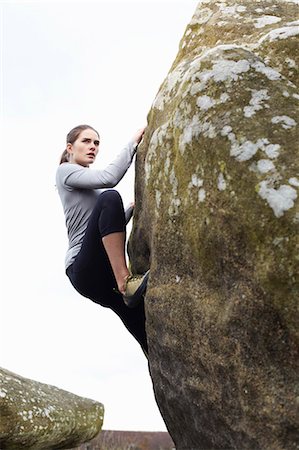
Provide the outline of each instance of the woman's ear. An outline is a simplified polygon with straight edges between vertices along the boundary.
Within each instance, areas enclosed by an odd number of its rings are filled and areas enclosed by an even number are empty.
[[[66,149],[69,154],[70,154],[74,153],[72,151],[72,144],[71,143],[67,143]]]

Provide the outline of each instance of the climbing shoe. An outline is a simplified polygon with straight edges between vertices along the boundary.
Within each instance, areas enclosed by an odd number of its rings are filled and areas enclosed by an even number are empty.
[[[126,225],[128,224],[133,215],[134,209],[134,205],[131,204],[126,208],[125,213],[125,221]]]
[[[146,291],[149,274],[149,270],[143,275],[136,275],[138,276],[129,275],[126,280],[125,291],[123,298],[126,305],[130,308],[134,308],[138,306],[144,296]]]

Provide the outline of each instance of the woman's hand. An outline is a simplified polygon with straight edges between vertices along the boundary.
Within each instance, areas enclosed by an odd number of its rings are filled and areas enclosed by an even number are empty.
[[[135,134],[133,137],[133,141],[138,144],[140,143],[143,137],[146,127],[142,127],[144,128],[139,129]]]

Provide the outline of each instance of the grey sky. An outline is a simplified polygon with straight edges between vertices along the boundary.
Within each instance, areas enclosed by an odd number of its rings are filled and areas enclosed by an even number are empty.
[[[138,128],[146,124],[146,117],[157,92],[175,58],[180,40],[196,6],[196,1],[167,1],[21,2],[11,1],[1,2],[2,41],[1,46],[1,153],[2,157],[1,204],[4,212],[1,227],[1,365],[24,376],[39,380],[103,402],[106,410],[104,428],[128,430],[165,430],[164,425],[155,402],[146,361],[138,345],[113,313],[79,296],[73,289],[64,274],[64,257],[67,245],[63,214],[54,183],[55,173],[60,154],[65,147],[65,137],[70,128],[81,123],[87,123],[99,130],[101,137],[100,152],[95,167],[102,167],[115,156]],[[134,166],[118,186],[126,205],[134,196]]]

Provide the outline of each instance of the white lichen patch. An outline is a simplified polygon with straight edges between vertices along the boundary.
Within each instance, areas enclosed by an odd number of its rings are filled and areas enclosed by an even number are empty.
[[[227,6],[226,3],[221,3],[219,8],[220,12],[224,15],[233,16],[234,18],[238,18],[240,17],[240,13],[242,13],[246,12],[247,8],[245,6],[237,4],[231,6]]]
[[[206,121],[201,123],[201,133],[202,133],[204,137],[209,137],[207,138],[212,139],[216,137],[217,135],[216,127],[210,122],[208,121]]]
[[[259,185],[259,189],[258,193],[262,199],[266,200],[266,201],[272,209],[276,217],[282,217],[287,210],[291,209],[294,205],[294,201],[297,197],[297,193],[295,189],[287,185],[282,185],[277,189],[270,187],[268,181],[262,181]]]
[[[299,187],[299,179],[295,177],[293,177],[288,180],[289,184],[295,187]]]
[[[181,201],[178,197],[178,180],[176,176],[174,168],[173,167],[168,178],[171,185],[172,190],[171,193],[171,198],[170,205],[168,209],[168,213],[171,217],[172,216],[178,215],[179,211],[179,206],[181,205]]]
[[[285,129],[289,129],[297,125],[297,122],[293,119],[285,115],[281,115],[283,116],[276,116],[271,119],[272,124],[276,124],[280,123],[283,128]]]
[[[281,78],[281,74],[277,71],[268,66],[266,66],[263,62],[259,61],[255,61],[252,65],[252,66],[256,71],[257,72],[261,73],[266,76],[269,80],[273,81],[277,80]]]
[[[185,146],[191,142],[194,136],[197,137],[200,133],[200,123],[199,118],[196,114],[189,123],[185,125],[179,139],[179,144],[180,152],[184,154]],[[182,126],[182,123],[178,124],[176,124]]]
[[[171,216],[175,216],[179,214],[179,207],[181,204],[181,203],[180,199],[176,198],[174,198],[173,200],[172,198],[170,205],[168,209],[168,214]]]
[[[299,212],[297,213],[296,213],[293,219],[293,223],[298,224],[299,222]]]
[[[159,209],[161,201],[161,192],[157,190],[156,190],[155,194],[156,204],[157,209]]]
[[[257,170],[261,173],[266,173],[270,171],[275,170],[275,167],[272,161],[267,159],[262,159],[257,162]]]
[[[281,20],[281,18],[276,16],[268,15],[264,15],[264,16],[254,19],[254,24],[255,28],[262,28],[269,25],[280,22]]]
[[[224,103],[230,99],[230,95],[229,97],[228,93],[222,93],[220,96],[220,103]]]
[[[217,20],[217,25],[218,27],[222,27],[226,26],[229,22],[226,20],[219,20],[218,22]]]
[[[190,182],[189,186],[199,187],[203,186],[203,180],[196,175],[198,174],[193,174],[191,180],[191,184]]]
[[[232,127],[228,125],[227,125],[223,127],[220,133],[223,136],[228,136],[232,131]]]
[[[147,185],[151,174],[151,161],[156,159],[159,147],[164,148],[169,147],[167,140],[171,138],[172,135],[169,131],[169,127],[170,123],[166,122],[155,130],[151,138],[145,162],[145,181]]]
[[[198,201],[200,202],[204,202],[204,201],[206,197],[206,193],[205,189],[201,188],[200,188],[198,192]]]
[[[189,192],[191,193],[195,189],[199,189],[198,192],[198,198],[199,202],[204,201],[205,197],[205,191],[202,187],[204,183],[204,180],[197,175],[197,173],[194,173],[191,178],[191,180],[188,185]]]
[[[174,197],[177,195],[178,186],[178,182],[177,178],[175,174],[174,168],[173,167],[170,173],[169,180],[169,181],[172,187],[172,193]]]
[[[202,110],[207,110],[212,107],[215,106],[216,102],[214,99],[209,96],[205,95],[198,97],[196,104]]]
[[[164,167],[164,174],[167,176],[169,172],[170,163],[170,159],[169,154],[168,152],[165,162]]]
[[[199,108],[204,111],[209,109],[217,105],[224,103],[230,99],[230,96],[226,93],[222,93],[219,98],[220,99],[214,99],[211,97],[207,95],[199,96],[196,103]]]
[[[261,149],[265,152],[268,157],[269,158],[274,159],[278,157],[279,155],[280,145],[278,144],[270,144],[268,140],[266,138],[267,143],[266,141],[265,144],[268,143],[268,145],[264,145]]]
[[[214,63],[211,70],[205,70],[196,75],[200,81],[192,85],[193,93],[195,89],[201,91],[205,89],[207,84],[210,79],[216,82],[236,81],[240,78],[241,74],[250,71],[250,62],[244,59],[237,61],[226,59],[220,59]]]
[[[205,137],[212,139],[217,136],[216,128],[211,122],[207,121],[202,122],[197,115],[193,115],[191,122],[190,120],[186,123],[180,123],[179,127],[183,129],[179,139],[179,149],[182,155],[184,153],[186,145],[190,143],[195,139],[201,134]]]
[[[266,104],[264,105],[261,103],[270,98],[267,89],[263,89],[261,90],[253,90],[252,92],[252,96],[248,106],[244,107],[243,112],[244,110],[244,116],[248,118],[253,116],[256,112],[256,111],[260,110],[264,107],[270,107]]]
[[[236,141],[232,144],[230,151],[230,155],[234,157],[235,157],[236,160],[240,162],[249,160],[255,155],[258,150],[263,148],[264,147],[264,143],[263,139],[259,139],[255,142],[253,142],[249,140],[247,140],[241,144]],[[233,132],[228,135],[232,138],[231,139],[235,140]]]
[[[255,142],[250,141],[243,138],[241,142],[238,141],[235,135],[232,131],[231,126],[224,126],[221,131],[221,135],[228,138],[231,143],[230,156],[234,156],[237,161],[241,162],[250,160],[257,152],[259,150],[265,152],[269,159],[273,159],[278,157],[280,148],[280,144],[271,144],[267,138],[263,138],[259,139]]]
[[[219,191],[224,191],[226,189],[227,185],[223,175],[223,173],[220,173],[218,177],[217,183],[217,187]]]
[[[51,420],[52,421],[53,419],[51,415],[51,413],[55,411],[55,408],[51,405],[46,408],[44,408],[41,412],[41,416],[44,417],[45,417]]]
[[[287,57],[286,59],[285,57],[285,61],[289,68],[296,68],[297,65],[296,64],[295,60],[291,58]]]
[[[264,41],[268,41],[272,42],[276,40],[284,40],[297,35],[299,34],[299,27],[296,25],[292,25],[290,26],[286,26],[269,31],[266,35],[265,35],[258,41],[258,45],[262,44]]]

